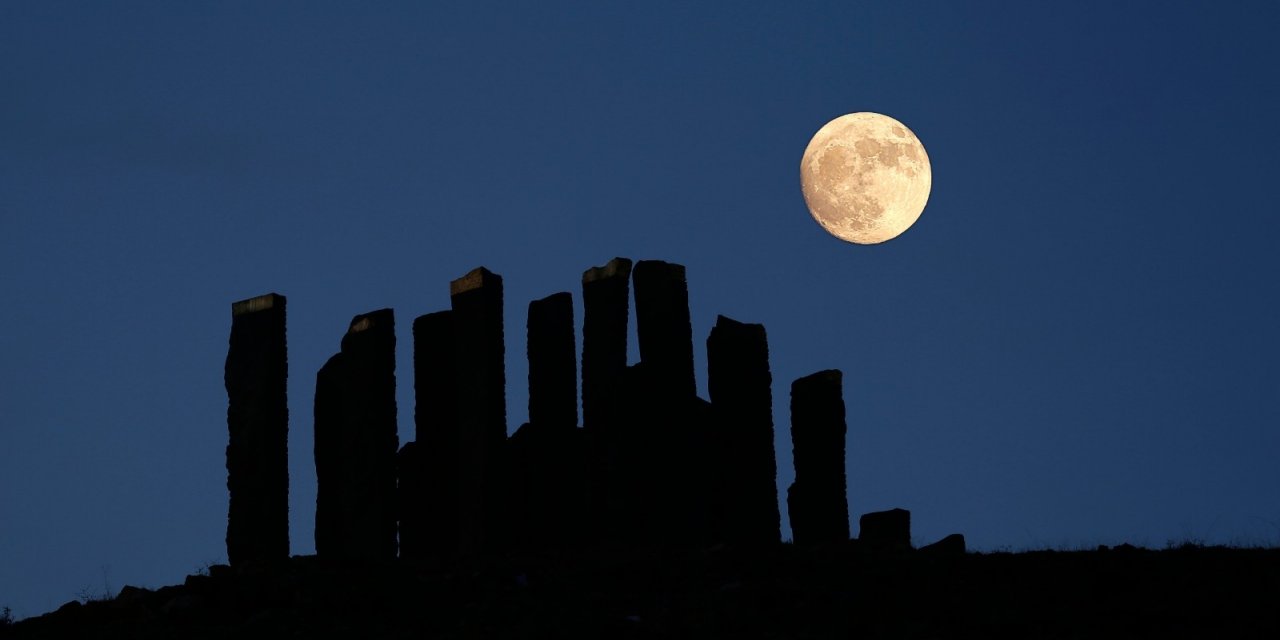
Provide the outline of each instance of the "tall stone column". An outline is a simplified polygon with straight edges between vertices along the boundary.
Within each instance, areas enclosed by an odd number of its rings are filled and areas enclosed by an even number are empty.
[[[620,433],[624,420],[624,406],[628,398],[624,392],[628,353],[627,349],[632,261],[617,256],[604,265],[587,269],[582,276],[583,326],[583,345],[581,365],[582,418],[586,455],[586,483],[588,511],[584,525],[587,541],[594,542],[617,540],[622,530],[620,518],[626,509],[622,499],[620,484],[627,476],[622,467]]]
[[[700,545],[710,542],[712,522],[708,508],[711,498],[707,460],[709,452],[707,407],[696,395],[691,321],[685,267],[678,264],[647,260],[638,262],[633,272],[640,364],[632,372],[626,393],[632,396],[631,424],[626,430],[626,461],[638,483],[633,484],[641,517],[652,520],[648,528],[655,543],[667,545]]]
[[[394,316],[391,308],[355,316],[342,342],[341,352],[329,360],[317,375],[315,451],[318,477],[316,546],[318,555],[331,558],[370,560],[390,560],[397,556],[396,471],[398,442],[395,394],[395,347]]]
[[[583,432],[577,428],[577,370],[572,295],[565,291],[530,303],[528,308],[527,339],[529,398],[529,422],[521,426],[507,442],[508,478],[507,497],[511,551],[540,551],[576,548],[583,540],[582,523],[587,506],[582,442]]]
[[[616,423],[624,373],[627,366],[627,333],[632,262],[625,258],[614,258],[605,265],[588,269],[582,277],[584,316],[583,327],[582,386],[583,426],[587,429],[600,429]]]
[[[742,323],[719,315],[707,341],[708,383],[715,424],[712,445],[715,468],[712,484],[718,521],[713,527],[715,535],[725,542],[733,544],[772,544],[780,541],[780,527],[772,414],[771,377],[766,333],[763,325]]]
[[[229,562],[233,565],[255,562],[281,561],[289,558],[288,509],[288,436],[286,312],[286,297],[272,293],[233,303],[230,342],[224,370],[224,382],[228,397],[227,415],[229,438],[226,455],[230,501],[226,539]]]
[[[527,341],[529,400],[529,420],[531,424],[577,427],[577,372],[572,295],[565,291],[530,303],[528,312]]]
[[[692,335],[688,291],[684,265],[646,260],[637,263],[633,275],[635,290],[638,341],[641,360],[651,371],[653,379],[675,398],[692,398],[697,394],[694,373]]]
[[[458,550],[458,471],[457,376],[455,360],[455,331],[452,311],[445,310],[420,316],[413,323],[415,408],[415,441],[402,447],[400,459],[400,554],[402,558],[413,560],[451,555]]]
[[[825,370],[796,380],[791,386],[791,431],[796,479],[788,491],[788,504],[794,543],[807,545],[843,542],[849,540],[849,522],[845,468],[845,408],[842,395],[842,373],[838,370]]]
[[[455,331],[455,359],[457,375],[457,413],[459,441],[459,513],[460,541],[463,553],[477,553],[500,548],[504,532],[502,495],[503,491],[503,456],[506,438],[505,385],[505,354],[503,324],[503,284],[500,276],[481,267],[450,283],[450,291]]]

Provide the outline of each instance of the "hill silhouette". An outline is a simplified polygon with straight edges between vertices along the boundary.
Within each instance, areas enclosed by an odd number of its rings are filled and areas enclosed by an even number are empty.
[[[1280,550],[1187,546],[1155,551],[1126,546],[1074,552],[968,553],[961,534],[913,549],[910,511],[899,509],[863,514],[852,539],[845,482],[845,411],[840,370],[821,370],[791,382],[790,409],[795,480],[785,496],[795,544],[781,542],[768,345],[764,327],[720,316],[707,341],[709,401],[697,396],[687,283],[682,265],[618,258],[583,273],[582,425],[578,424],[578,376],[572,295],[564,291],[529,303],[528,340],[530,421],[507,437],[502,278],[481,266],[449,284],[452,307],[414,320],[415,440],[400,446],[396,426],[395,316],[391,308],[355,315],[336,352],[316,374],[314,419],[317,486],[315,556],[289,556],[286,298],[274,293],[234,302],[225,377],[228,400],[228,565],[215,565],[177,585],[152,590],[129,585],[109,598],[70,602],[52,613],[0,627],[3,637],[219,638],[236,636],[471,637],[1167,637],[1213,633],[1241,637],[1280,637]],[[626,364],[630,292],[633,283],[641,361]]]
[[[208,575],[190,575],[184,584],[153,590],[125,587],[113,600],[69,603],[56,611],[0,630],[3,638],[121,637],[126,638],[339,637],[390,638],[628,638],[671,637],[734,638],[933,638],[956,637],[1062,638],[1279,637],[1280,550],[1188,546],[1157,551],[1126,547],[1093,551],[1002,553],[869,552],[852,543],[808,548],[785,544],[761,549],[639,550],[541,554],[493,559],[479,566],[429,569],[403,562],[342,564],[302,555],[272,566],[211,567]]]

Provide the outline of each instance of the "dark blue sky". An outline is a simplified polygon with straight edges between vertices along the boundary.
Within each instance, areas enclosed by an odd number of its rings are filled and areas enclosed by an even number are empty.
[[[787,399],[791,380],[826,367],[845,370],[850,512],[911,508],[917,544],[959,530],[977,550],[1180,542],[1280,544],[1280,341],[1277,337],[1277,125],[1280,10],[1272,3],[720,3],[613,3],[489,5],[282,3],[45,3],[0,6],[0,587],[0,602],[21,617],[41,613],[104,583],[161,587],[225,556],[225,395],[222,380],[232,301],[273,290],[289,296],[292,552],[313,552],[312,404],[315,375],[356,313],[393,306],[399,326],[400,441],[412,438],[411,319],[448,306],[448,281],[481,264],[505,277],[509,429],[526,418],[524,323],[528,301],[559,291],[580,292],[580,273],[617,255],[687,264],[701,393],[705,396],[705,338],[717,314],[767,325],[772,361],[780,488],[792,482]],[[833,239],[810,219],[799,190],[798,161],[811,135],[829,119],[853,111],[880,111],[903,121],[923,140],[933,164],[934,190],[919,223],[891,243],[863,248]]]

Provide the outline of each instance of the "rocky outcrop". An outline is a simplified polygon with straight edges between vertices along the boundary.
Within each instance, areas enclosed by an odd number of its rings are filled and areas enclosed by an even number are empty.
[[[902,551],[911,550],[910,511],[898,508],[885,511],[873,512],[862,515],[859,520],[859,530],[858,541],[862,547],[875,550],[888,551]]]
[[[224,372],[224,382],[228,397],[227,421],[230,440],[226,449],[227,485],[230,495],[226,542],[229,561],[235,565],[256,562],[283,561],[289,557],[288,508],[288,445],[286,297],[272,293],[232,303],[232,325]]]
[[[795,480],[789,489],[787,499],[794,543],[807,545],[837,543],[849,540],[849,519],[846,492],[845,453],[845,408],[842,395],[842,373],[838,370],[826,370],[795,380],[791,387],[791,427]]]
[[[938,541],[920,548],[921,553],[948,556],[963,556],[966,552],[966,542],[964,536],[958,533],[954,533],[947,536]]]

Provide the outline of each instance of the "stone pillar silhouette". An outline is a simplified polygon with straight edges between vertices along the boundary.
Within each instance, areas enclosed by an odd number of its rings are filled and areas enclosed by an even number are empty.
[[[457,375],[455,359],[456,336],[453,311],[445,310],[423,315],[415,319],[413,326],[415,387],[415,440],[430,446],[450,446],[456,435],[457,421]]]
[[[272,293],[232,303],[232,325],[224,372],[224,382],[228,397],[227,414],[229,441],[226,451],[227,482],[230,498],[226,539],[228,558],[232,565],[286,560],[289,556],[288,511],[288,437],[286,311],[286,297]]]
[[[638,262],[632,272],[641,363],[628,371],[627,393],[631,396],[624,437],[624,472],[629,474],[636,506],[632,510],[642,522],[628,521],[625,526],[631,530],[645,532],[653,543],[666,546],[701,545],[710,542],[712,521],[708,508],[711,500],[708,462],[709,444],[706,406],[696,395],[689,299],[683,265],[647,260]]]
[[[455,350],[459,457],[458,462],[460,542],[464,555],[500,549],[504,532],[502,495],[505,487],[503,479],[506,432],[503,314],[503,284],[500,276],[481,267],[450,283],[450,291],[455,331]]]
[[[316,552],[318,556],[337,559],[388,560],[397,557],[396,472],[398,443],[395,395],[395,340],[393,311],[384,309],[355,317],[342,341],[341,352],[330,359],[317,375],[315,449],[317,474]]]
[[[627,366],[627,332],[629,309],[629,284],[633,263],[625,258],[615,258],[603,266],[591,268],[584,272],[582,279],[584,313],[582,367],[582,388],[583,426],[587,429],[599,429],[616,422],[624,373]]]
[[[350,463],[345,458],[346,440],[349,436],[344,406],[347,402],[345,359],[340,351],[329,358],[317,373],[314,403],[314,456],[317,479],[317,492],[314,536],[317,555],[339,557],[343,555],[347,546],[349,517],[347,504],[350,491],[346,486]]]
[[[532,424],[577,427],[577,372],[572,295],[565,291],[530,303],[528,312],[527,337],[529,412],[529,420]]]
[[[641,360],[651,369],[653,380],[676,398],[691,398],[697,394],[694,373],[692,337],[688,292],[684,265],[644,259],[636,264],[633,276],[635,291],[638,341]]]
[[[458,516],[458,439],[454,320],[452,311],[447,310],[419,316],[413,323],[415,410],[415,442],[406,444],[400,455],[400,556],[410,560],[420,560],[433,556],[445,556],[457,552],[459,543]]]
[[[713,526],[713,535],[725,542],[733,544],[772,544],[780,541],[780,518],[776,480],[771,385],[766,332],[763,325],[741,323],[720,315],[707,340],[708,384],[716,430],[712,437],[713,461],[716,470],[712,482],[717,521]]]
[[[796,380],[791,387],[791,431],[796,479],[788,491],[788,507],[795,544],[807,545],[836,543],[849,540],[849,519],[846,492],[845,457],[845,408],[842,395],[842,373],[838,370],[824,370]]]
[[[621,501],[619,482],[625,477],[618,457],[623,453],[619,440],[621,413],[626,398],[624,380],[627,369],[627,350],[630,286],[632,261],[618,256],[602,266],[588,269],[582,275],[583,322],[582,381],[582,420],[585,439],[588,513],[590,522],[586,524],[589,538],[598,541],[617,540],[622,530],[619,519],[625,508]]]

